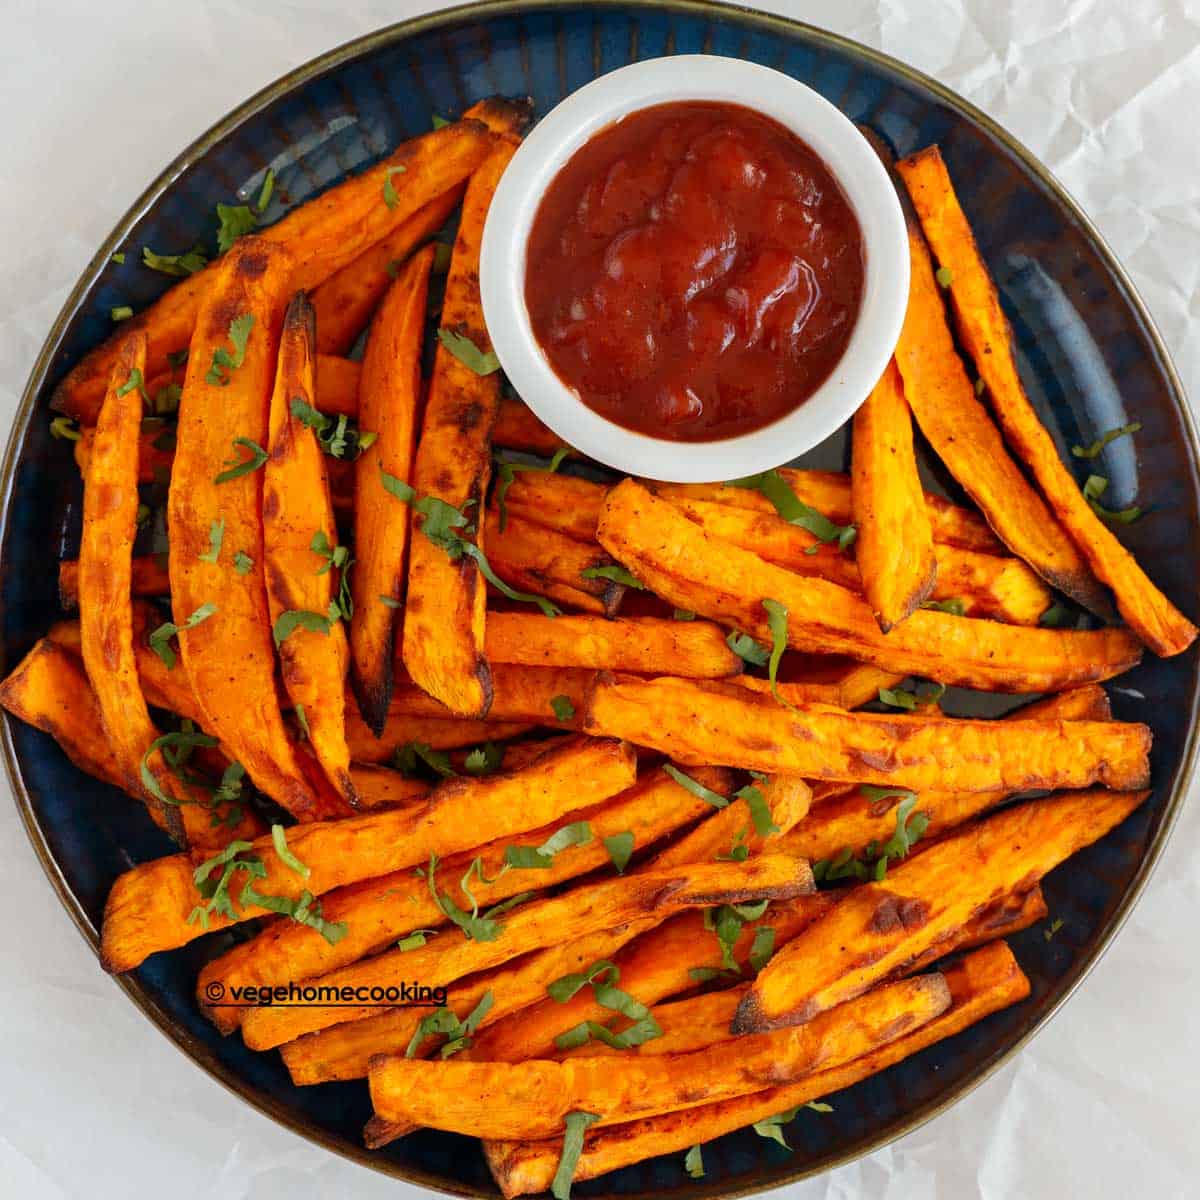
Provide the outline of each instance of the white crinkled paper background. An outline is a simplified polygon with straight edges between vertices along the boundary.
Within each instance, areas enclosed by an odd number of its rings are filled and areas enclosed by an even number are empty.
[[[44,333],[97,245],[141,189],[181,148],[241,100],[304,60],[360,34],[437,6],[408,0],[103,0],[5,0],[0,5],[0,231],[0,429],[6,429]],[[414,1196],[416,1190],[334,1157],[272,1124],[208,1078],[150,1026],[100,969],[49,889],[7,795],[0,799],[0,917],[0,1195],[36,1200],[58,1197],[286,1200]],[[1117,941],[1080,991],[1026,1050],[951,1112],[857,1164],[788,1190],[802,1200],[1025,1200],[1200,1195],[1200,961],[1196,929],[1200,889],[1200,817],[1194,795],[1151,885]],[[1141,290],[1192,393],[1200,397],[1200,136],[1200,4],[1193,0],[760,0],[760,6],[823,26],[884,50],[933,75],[986,110],[1042,158],[1096,221]]]

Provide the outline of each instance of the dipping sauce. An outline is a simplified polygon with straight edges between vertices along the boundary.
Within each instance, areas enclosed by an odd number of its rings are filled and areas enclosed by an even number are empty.
[[[598,133],[570,158],[546,190],[529,235],[525,298],[534,333],[555,372],[590,408],[626,428],[678,441],[714,441],[766,426],[801,405],[827,378],[845,350],[859,311],[865,277],[861,228],[837,182],[815,152],[780,123],[740,105],[686,100],[641,109]]]

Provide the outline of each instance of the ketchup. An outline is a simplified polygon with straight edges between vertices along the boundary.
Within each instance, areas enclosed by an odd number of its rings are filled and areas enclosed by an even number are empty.
[[[555,372],[589,407],[623,427],[678,441],[710,441],[736,436],[769,424],[802,404],[830,374],[846,347],[861,305],[865,255],[859,224],[836,180],[811,148],[779,123],[738,104],[686,101],[639,110],[595,135],[563,166],[546,191],[529,234],[525,300],[535,335]]]

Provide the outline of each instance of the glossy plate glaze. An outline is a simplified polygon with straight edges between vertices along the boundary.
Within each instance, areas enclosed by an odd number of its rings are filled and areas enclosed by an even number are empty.
[[[213,204],[254,193],[268,165],[278,174],[268,221],[429,126],[430,114],[454,115],[487,93],[530,94],[542,114],[573,89],[618,66],[663,54],[709,52],[756,61],[792,74],[883,135],[900,154],[939,142],[1015,328],[1024,378],[1062,449],[1135,417],[1143,431],[1108,447],[1098,469],[1111,478],[1114,508],[1137,500],[1151,512],[1121,535],[1172,599],[1197,618],[1197,442],[1177,379],[1138,297],[1086,218],[1030,155],[978,112],[934,82],[873,51],[781,19],[704,3],[483,3],[408,22],[359,40],[301,68],[250,100],[184,152],[144,193],[93,259],[54,325],[26,389],[2,470],[3,650],[11,666],[58,611],[50,550],[75,553],[80,486],[68,445],[49,438],[47,401],[55,381],[81,353],[108,334],[113,305],[144,306],[170,283],[137,265],[143,244],[170,253],[213,238]],[[803,1113],[787,1130],[793,1153],[746,1130],[705,1147],[706,1178],[693,1182],[676,1154],[577,1187],[577,1194],[708,1197],[778,1186],[857,1156],[922,1122],[986,1076],[1048,1017],[1088,970],[1118,928],[1154,864],[1184,792],[1194,753],[1197,684],[1195,650],[1179,659],[1148,661],[1110,688],[1118,718],[1151,719],[1155,798],[1118,830],[1047,877],[1046,900],[1063,927],[1050,942],[1035,927],[1013,940],[1017,955],[1034,984],[1025,1002],[833,1098],[832,1114]],[[155,958],[120,982],[145,1013],[195,1061],[256,1107],[328,1148],[412,1182],[461,1194],[496,1194],[477,1147],[470,1139],[422,1131],[374,1155],[361,1149],[360,1130],[369,1113],[365,1086],[344,1083],[295,1090],[275,1054],[251,1054],[238,1039],[220,1039],[191,999],[198,965],[224,945],[218,936]],[[172,849],[133,802],[73,769],[48,736],[5,719],[3,748],[17,803],[52,884],[93,947],[108,886],[128,866]],[[808,465],[843,467],[847,446],[840,433],[804,459]],[[951,696],[952,711],[1001,711],[1014,701]],[[954,493],[950,481],[929,462],[930,478]],[[124,266],[110,262],[115,250],[127,250]]]

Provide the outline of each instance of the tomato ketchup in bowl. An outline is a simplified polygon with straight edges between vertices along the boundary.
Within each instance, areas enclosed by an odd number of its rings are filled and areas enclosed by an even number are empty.
[[[707,56],[682,56],[636,64],[595,81],[560,104],[530,133],[501,180],[485,228],[480,271],[485,316],[496,353],[518,393],[559,436],[589,456],[633,474],[677,482],[737,478],[781,464],[821,441],[852,415],[883,371],[899,334],[907,297],[908,260],[903,218],[894,189],[875,153],[849,121],[817,94],[786,75],[750,63]]]

